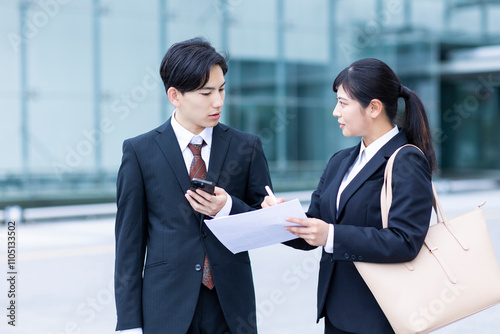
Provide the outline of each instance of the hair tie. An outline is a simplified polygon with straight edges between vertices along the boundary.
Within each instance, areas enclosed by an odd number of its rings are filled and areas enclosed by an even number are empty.
[[[399,96],[405,99],[409,97],[411,92],[411,90],[405,86],[403,85],[400,86]]]

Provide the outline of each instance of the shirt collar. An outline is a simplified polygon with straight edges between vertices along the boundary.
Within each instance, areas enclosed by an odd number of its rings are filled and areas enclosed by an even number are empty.
[[[361,141],[361,146],[359,154],[359,157],[364,150],[365,152],[366,162],[370,160],[377,152],[395,136],[399,133],[399,130],[397,126],[394,126],[394,128],[376,140],[367,147],[364,144],[362,140]]]
[[[171,118],[171,124],[182,151],[186,148],[193,138],[193,137],[197,136],[186,129],[175,119],[175,111],[174,111]],[[213,129],[213,127],[206,127],[198,136],[203,138],[206,143],[208,148],[211,148]]]

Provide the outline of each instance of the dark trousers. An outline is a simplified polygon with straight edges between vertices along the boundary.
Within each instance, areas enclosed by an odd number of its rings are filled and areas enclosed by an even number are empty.
[[[230,331],[224,316],[216,291],[215,287],[211,290],[202,285],[199,296],[194,316],[191,324],[188,330],[187,334],[230,334]]]

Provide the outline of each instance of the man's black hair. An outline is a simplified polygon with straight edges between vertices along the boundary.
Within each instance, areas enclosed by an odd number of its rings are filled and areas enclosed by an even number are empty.
[[[211,68],[215,65],[219,65],[225,75],[228,69],[227,62],[227,58],[218,53],[205,38],[199,37],[173,44],[166,53],[160,65],[160,74],[164,84],[166,92],[171,87],[176,88],[182,93],[193,91],[202,87],[208,82]]]

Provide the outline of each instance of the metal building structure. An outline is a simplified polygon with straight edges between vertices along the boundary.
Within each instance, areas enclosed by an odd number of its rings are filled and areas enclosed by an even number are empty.
[[[82,203],[112,201],[117,170],[120,162],[122,141],[159,125],[169,117],[172,109],[165,96],[157,68],[170,43],[200,35],[207,37],[217,48],[230,54],[226,103],[222,122],[261,135],[276,189],[281,190],[314,189],[328,158],[337,150],[357,143],[357,139],[342,137],[331,114],[336,98],[330,87],[336,74],[356,59],[367,57],[380,58],[393,67],[405,84],[415,90],[423,99],[428,111],[441,167],[440,177],[484,177],[500,179],[500,135],[496,128],[500,125],[500,20],[500,0],[359,0],[313,0],[306,2],[290,0],[210,0],[154,0],[144,2],[109,0],[18,0],[0,3],[0,34],[5,37],[0,47],[0,56],[5,66],[0,77],[0,96],[3,124],[1,133],[0,194],[3,204],[37,205],[55,203]]]

